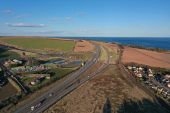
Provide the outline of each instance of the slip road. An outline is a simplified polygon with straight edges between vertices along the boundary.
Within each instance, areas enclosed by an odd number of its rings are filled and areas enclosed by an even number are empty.
[[[66,80],[58,85],[53,87],[54,88],[49,89],[48,92],[45,93],[41,96],[37,98],[33,101],[21,107],[14,112],[15,113],[41,113],[51,106],[52,105],[58,101],[63,97],[72,91],[86,81],[87,81],[91,78],[88,76],[84,76],[86,77],[81,78],[81,74],[90,68],[96,63],[99,58],[100,54],[100,46],[96,45],[95,44],[96,48],[96,52],[94,54],[93,58],[89,61],[82,67],[79,70],[72,74],[68,75],[68,79],[67,77]]]

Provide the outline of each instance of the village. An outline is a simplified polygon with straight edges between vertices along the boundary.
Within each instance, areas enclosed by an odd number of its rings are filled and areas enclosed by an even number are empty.
[[[149,88],[151,90],[156,94],[164,99],[169,103],[170,103],[170,72],[166,71],[162,71],[158,69],[153,69],[147,66],[128,65],[126,67],[132,76],[136,78],[141,81],[141,83],[145,85],[145,87]]]
[[[47,62],[42,64],[34,65],[26,65],[26,63],[23,63],[28,61],[17,59],[9,59],[5,61],[3,65],[9,68],[10,72],[14,74],[19,79],[22,81],[23,80],[26,78],[30,78],[29,83],[26,84],[29,86],[33,86],[39,84],[44,80],[46,79],[50,80],[49,79],[56,73],[48,71],[59,67],[62,68],[66,68],[64,67],[71,68],[77,68],[84,65],[85,64],[81,61],[75,60],[68,60],[58,59]],[[5,79],[4,81],[2,77],[0,80],[1,83],[0,84],[5,84]],[[36,60],[35,58],[34,60]],[[38,60],[37,61],[38,63]]]
[[[31,58],[27,59],[21,58],[9,58],[2,61],[1,60],[0,69],[0,87],[1,91],[5,91],[7,86],[12,85],[12,89],[13,89],[17,90],[15,91],[11,94],[6,96],[5,97],[0,103],[0,107],[6,106],[7,105],[12,102],[16,99],[17,100],[24,95],[28,93],[31,93],[38,90],[43,87],[55,81],[60,79],[66,75],[78,69],[85,64],[84,63],[84,62],[80,60],[70,59],[66,59],[60,58],[56,57],[58,58],[48,59],[44,61],[40,61],[40,59],[36,58]]]

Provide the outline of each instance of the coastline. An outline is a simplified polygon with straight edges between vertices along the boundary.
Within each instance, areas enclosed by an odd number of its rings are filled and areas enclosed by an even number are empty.
[[[128,45],[137,47],[145,49],[145,48],[151,50],[166,51],[170,51],[170,44],[169,46],[170,41],[170,37],[48,37],[51,38],[59,38],[74,39],[79,40],[77,39],[84,40],[101,41],[101,42],[112,43],[120,44],[124,46],[127,46]]]
[[[0,36],[0,38],[6,38],[4,37],[13,38],[17,38],[15,37],[20,38],[46,38],[62,40],[84,40],[97,41],[109,43],[113,43],[118,44],[123,46],[127,46],[135,48],[144,49],[153,51],[162,52],[168,52],[169,54],[170,50],[170,44],[169,46],[170,41],[170,37],[61,37],[63,36],[59,37],[54,37],[46,36],[48,37],[42,36],[44,37],[38,36]]]

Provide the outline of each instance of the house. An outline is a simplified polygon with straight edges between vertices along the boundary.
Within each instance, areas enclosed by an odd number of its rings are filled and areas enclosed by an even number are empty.
[[[49,73],[47,76],[46,74],[46,79],[50,79],[51,77],[51,75]]]
[[[149,77],[153,77],[153,73],[149,73],[148,75]]]
[[[81,66],[84,66],[84,62],[83,63],[82,61]]]
[[[159,92],[157,93],[161,93],[163,90],[162,86],[161,88],[160,86],[157,91]]]
[[[40,81],[41,80],[37,79],[29,83],[32,85],[35,85],[40,83]]]
[[[170,83],[168,83],[167,86],[168,87],[170,88]]]
[[[130,66],[128,66],[128,69],[131,70],[133,68]]]
[[[156,86],[151,86],[151,88],[156,91],[157,91],[158,87]]]
[[[134,66],[131,68],[136,69],[136,67]]]
[[[153,77],[153,73],[151,69],[149,69],[148,77],[149,75],[149,77]]]
[[[142,77],[142,74],[141,73],[137,73],[136,76],[140,78]]]
[[[170,79],[170,75],[165,75],[166,80],[167,79]]]
[[[30,84],[32,85],[36,85],[35,81],[31,81]]]
[[[22,64],[22,61],[15,59],[12,61],[17,64]]]
[[[137,68],[141,71],[144,69],[141,67]]]
[[[149,73],[153,73],[151,69],[149,69]]]
[[[165,97],[166,98],[168,93],[166,92],[168,91],[164,90],[162,92],[163,97]]]
[[[13,63],[12,62],[10,59],[4,62],[5,67],[6,66],[8,66]]]
[[[15,64],[22,64],[22,61],[16,59],[12,60],[8,59],[10,60],[5,61],[4,64],[4,65],[8,67],[9,66]]]

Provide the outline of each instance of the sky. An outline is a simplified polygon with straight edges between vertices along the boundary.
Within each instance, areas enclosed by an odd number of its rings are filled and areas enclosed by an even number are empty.
[[[92,36],[93,37],[170,37],[170,0],[0,0],[0,36],[62,36],[69,36],[73,37],[75,36],[88,37]]]

